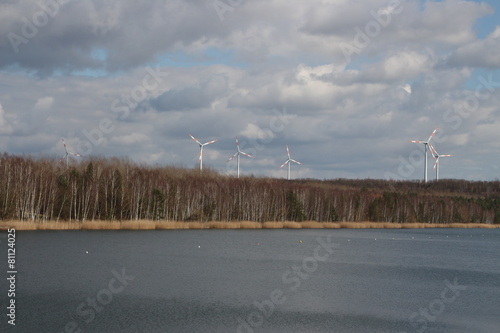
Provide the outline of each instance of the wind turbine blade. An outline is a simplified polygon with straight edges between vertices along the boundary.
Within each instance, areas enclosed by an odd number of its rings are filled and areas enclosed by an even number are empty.
[[[67,155],[64,155],[58,162],[58,163],[64,160]]]
[[[241,152],[239,144],[238,137],[236,137],[236,143],[237,151],[240,152]]]
[[[440,155],[440,157],[451,157],[455,155],[453,155]]]
[[[426,142],[414,140],[409,140],[409,142],[416,143],[424,143]]]
[[[288,157],[290,160],[290,153],[288,145],[286,147]]]
[[[434,130],[427,141],[427,142],[431,142],[430,141],[435,134],[438,128],[435,128]]]
[[[236,152],[234,155],[229,158],[227,162],[231,161],[231,160],[239,154],[239,152]]]
[[[238,152],[246,156],[253,158],[253,156],[251,156],[251,155],[241,151]]]
[[[292,161],[298,164],[302,165],[303,164],[293,159],[289,159]]]
[[[433,168],[434,170],[436,168],[439,162],[439,157],[441,156],[438,156],[435,160],[435,162]]]
[[[286,164],[290,162],[290,160],[288,160],[279,167],[281,168],[286,165]]]
[[[74,156],[80,157],[84,157],[81,155],[76,153],[68,152],[68,154],[70,154]]]
[[[196,142],[200,145],[202,145],[200,141],[199,141],[190,134],[188,135]]]
[[[436,161],[436,158],[440,156],[437,152],[433,145],[432,144],[428,144],[430,153],[431,153],[431,155]]]
[[[214,140],[203,144],[203,145],[207,145],[215,142],[218,140]]]
[[[61,140],[63,144],[65,151],[68,152],[66,142],[65,144],[64,138],[61,138]]]

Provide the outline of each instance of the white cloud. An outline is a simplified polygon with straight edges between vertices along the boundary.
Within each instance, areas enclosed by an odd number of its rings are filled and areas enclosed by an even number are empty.
[[[54,98],[50,96],[46,96],[48,97],[44,97],[37,100],[34,106],[34,110],[40,111],[41,110],[43,111],[48,110],[53,107],[54,103]]]
[[[253,123],[249,123],[246,127],[241,133],[242,135],[251,139],[259,139],[263,140],[272,139],[274,135],[273,134],[269,129],[266,131],[262,129],[257,125]]]

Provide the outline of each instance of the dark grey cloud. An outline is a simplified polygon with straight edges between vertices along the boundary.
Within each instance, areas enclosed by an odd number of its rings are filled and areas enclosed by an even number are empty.
[[[68,0],[60,6],[55,1],[48,1],[49,6],[41,6],[36,1],[21,1],[9,4],[3,4],[0,19],[4,20],[0,27],[0,69],[15,65],[42,74],[51,75],[55,70],[69,72],[85,69],[104,69],[110,71],[125,70],[139,66],[154,60],[159,54],[175,50],[178,47],[188,47],[195,43],[215,36],[223,36],[230,33],[217,24],[213,16],[209,15],[209,9],[200,1],[190,1],[172,0],[167,2],[158,0],[146,1],[127,0],[123,1],[96,1],[88,0],[78,1]],[[105,50],[107,57],[95,57],[95,50]]]

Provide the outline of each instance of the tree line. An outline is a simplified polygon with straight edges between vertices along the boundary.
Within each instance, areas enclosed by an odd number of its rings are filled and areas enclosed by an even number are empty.
[[[183,221],[300,221],[308,220],[324,222],[353,221],[448,223],[454,222],[475,223],[500,223],[500,181],[478,182],[459,180],[442,180],[425,184],[415,181],[398,181],[367,179],[350,180],[346,179],[321,180],[305,179],[290,181],[281,179],[261,177],[244,177],[239,179],[210,170],[203,171],[169,166],[165,167],[142,165],[124,159],[110,158],[96,158],[67,167],[50,158],[36,158],[3,154],[0,158],[0,219],[31,220],[135,220],[139,219]]]

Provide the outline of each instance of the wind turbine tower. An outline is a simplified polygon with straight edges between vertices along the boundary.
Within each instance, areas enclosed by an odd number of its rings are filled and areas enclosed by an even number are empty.
[[[236,136],[236,141],[237,151],[234,155],[229,158],[227,162],[231,161],[235,156],[237,159],[237,178],[241,177],[240,176],[240,155],[242,154],[251,158],[253,158],[254,157],[240,150],[239,141],[238,143],[238,139]]]
[[[207,142],[203,144],[195,138],[190,134],[189,135],[194,141],[198,143],[200,147],[200,151],[199,160],[200,171],[202,171],[202,167],[203,163],[202,159],[203,151],[203,147],[209,144],[216,142],[218,140],[212,140],[214,141]]]
[[[61,140],[63,144],[65,151],[65,155],[58,161],[60,162],[66,159],[66,167],[68,167],[68,159],[69,155],[72,155],[78,157],[82,157],[82,155],[68,151],[67,146],[63,138],[61,138]]]
[[[433,132],[431,134],[427,141],[421,141],[413,140],[409,140],[409,142],[416,143],[420,143],[424,144],[424,182],[427,183],[427,157],[428,145],[429,145],[432,138],[435,134],[438,128],[435,128]]]
[[[287,153],[288,157],[287,161],[280,166],[280,168],[281,168],[287,164],[288,164],[288,170],[287,179],[290,180],[291,178],[291,173],[290,168],[291,163],[289,162],[294,162],[300,165],[302,165],[303,164],[293,159],[291,159],[290,152],[288,146],[286,146]]]

